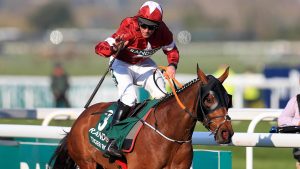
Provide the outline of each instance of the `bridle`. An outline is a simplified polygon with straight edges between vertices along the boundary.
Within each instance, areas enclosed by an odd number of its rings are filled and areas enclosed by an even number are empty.
[[[226,108],[227,110],[232,106],[231,103],[231,95],[228,94],[219,80],[214,77],[208,74],[207,79],[208,77],[208,82],[207,84],[203,84],[203,82],[198,83],[200,84],[197,96],[195,105],[196,103],[196,116],[185,107],[178,97],[174,87],[174,81],[182,86],[177,80],[172,78],[173,86],[170,80],[170,78],[167,78],[173,93],[180,107],[191,117],[193,121],[199,121],[203,123],[204,127],[214,135],[216,136],[216,134],[219,130],[226,122],[231,121],[231,119],[227,113],[224,115],[217,116],[210,118],[208,118],[208,114],[209,114],[220,108]],[[212,109],[208,110],[209,109],[204,108],[203,101],[204,100],[206,95],[212,91],[215,93],[219,93],[215,95],[217,96],[219,101],[216,106]],[[153,129],[159,134],[168,140],[173,142],[182,143],[190,142],[192,140],[182,141],[174,140],[167,137],[161,133],[155,128],[143,121],[143,123],[147,125],[151,128]],[[224,120],[217,126],[215,130],[211,130],[210,127],[211,124],[215,123],[214,120],[219,118],[224,118]],[[158,88],[159,88],[157,84],[156,84]],[[154,82],[156,82],[155,79]],[[155,70],[154,73],[155,75]],[[224,97],[221,96],[226,96]]]
[[[231,106],[232,108],[231,101],[231,95],[228,94],[223,86],[219,80],[214,77],[208,74],[207,79],[208,77],[208,82],[207,84],[203,84],[203,82],[198,83],[200,84],[196,100],[196,116],[185,107],[179,99],[174,88],[172,87],[171,83],[168,78],[168,81],[179,105],[184,111],[184,112],[188,113],[191,118],[195,121],[199,121],[203,123],[204,127],[213,134],[215,135],[221,127],[223,125],[227,122],[231,120],[230,116],[226,113],[225,115],[216,116],[211,118],[208,118],[208,114],[209,114],[220,108],[225,108],[228,110]],[[216,106],[212,109],[205,109],[203,104],[203,100],[204,100],[207,94],[212,93],[210,92],[217,93],[214,95],[218,97],[218,102]],[[214,120],[219,118],[224,118],[224,120],[218,125],[214,131],[210,129],[210,125],[214,123],[215,123]],[[176,79],[171,79],[174,80],[176,83]]]
[[[218,109],[225,108],[228,110],[232,105],[231,104],[231,97],[226,91],[220,81],[214,77],[210,75],[207,76],[208,80],[207,84],[200,83],[200,85],[196,101],[196,106],[197,120],[203,123],[204,127],[209,130],[212,134],[216,134],[221,127],[223,125],[227,122],[231,120],[230,116],[226,113],[225,115],[221,115],[210,118],[208,118],[208,115]],[[208,109],[204,108],[204,101],[205,97],[209,94],[214,94],[218,100],[218,103],[212,109]],[[218,125],[214,131],[211,130],[210,127],[211,124],[215,123],[214,120],[220,118],[224,118],[224,120]]]
[[[220,81],[213,76],[212,75],[208,75],[207,77],[208,81],[206,85],[202,82],[198,83],[200,84],[196,100],[196,116],[194,116],[192,112],[190,112],[188,108],[186,108],[180,100],[176,92],[174,82],[182,88],[182,85],[174,78],[166,78],[179,105],[184,111],[184,112],[188,113],[191,118],[195,121],[199,121],[203,123],[204,127],[208,129],[212,134],[216,134],[222,125],[224,125],[226,122],[231,120],[231,119],[227,113],[225,115],[213,117],[210,120],[207,116],[214,111],[219,108],[223,108],[224,106],[228,111],[228,108],[232,107],[231,95],[229,95],[223,86]],[[219,101],[215,108],[210,110],[207,110],[204,108],[203,101],[204,100],[206,95],[212,91],[217,94],[215,95],[217,96]],[[214,120],[220,118],[224,118],[223,122],[217,126],[217,127],[213,132],[210,128],[210,124],[214,123]],[[156,83],[155,78],[155,73],[157,69],[153,72],[153,79],[157,87],[163,92]],[[166,67],[160,66],[161,70],[166,70]],[[174,83],[171,83],[171,79],[172,81]]]

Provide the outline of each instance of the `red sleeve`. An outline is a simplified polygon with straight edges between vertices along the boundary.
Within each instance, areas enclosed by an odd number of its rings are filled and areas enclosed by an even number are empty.
[[[95,53],[102,56],[106,57],[110,57],[113,53],[111,46],[112,46],[115,41],[115,37],[116,37],[119,35],[124,35],[124,40],[126,41],[130,41],[133,37],[130,32],[130,30],[131,18],[126,18],[121,22],[120,26],[117,31],[113,34],[104,41],[98,43],[95,48]]]
[[[168,63],[171,64],[175,64],[177,65],[179,61],[179,52],[177,48],[174,40],[173,39],[173,35],[171,31],[169,29],[165,24],[166,23],[162,22],[161,29],[163,37],[163,52],[167,55]]]
[[[99,43],[98,43],[95,48],[95,53],[101,56],[108,57],[110,57],[113,53],[111,49],[111,46],[107,43],[109,42],[104,41]]]
[[[117,33],[115,33],[111,36],[114,38],[118,36],[119,35],[123,35],[123,40],[125,41],[129,41],[133,39],[131,38],[134,38],[131,32],[131,30],[133,26],[132,24],[133,24],[132,18],[126,18],[121,22],[120,26],[116,32]]]
[[[164,52],[167,56],[168,63],[170,64],[172,63],[177,65],[179,63],[179,59],[180,55],[179,57],[179,52],[176,46],[175,45],[173,49],[169,51],[163,50]]]

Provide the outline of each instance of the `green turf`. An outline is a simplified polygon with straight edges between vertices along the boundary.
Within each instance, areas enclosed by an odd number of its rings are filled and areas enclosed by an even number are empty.
[[[214,72],[220,65],[227,64],[237,73],[242,73],[250,68],[256,72],[262,72],[266,65],[288,66],[296,66],[300,64],[299,59],[290,56],[287,58],[284,57],[280,58],[273,58],[267,53],[266,53],[264,48],[256,46],[256,48],[246,47],[244,46],[248,44],[241,43],[244,47],[235,49],[233,44],[213,43],[215,44],[205,43],[191,43],[188,45],[177,44],[180,54],[180,59],[178,67],[178,73],[196,73],[196,64],[198,63],[201,69],[205,72],[210,74]],[[6,55],[4,54],[0,55],[0,75],[48,75],[51,71],[53,62],[62,62],[68,72],[72,75],[100,75],[104,73],[108,66],[108,59],[97,55],[94,52],[94,46],[97,44],[91,43],[87,43],[81,47],[79,43],[77,48],[84,49],[89,49],[78,53],[69,52],[65,53],[60,51],[64,46],[60,48],[50,48],[47,50],[41,50],[39,53],[37,49],[32,49],[32,54],[24,54]],[[158,65],[167,65],[166,54],[165,56],[161,50],[151,57],[157,62]]]
[[[19,118],[21,119],[15,118],[16,119],[7,118],[4,118],[0,119],[0,124],[12,124],[29,125],[40,125],[42,124],[42,120],[25,119]],[[67,127],[72,125],[74,121],[72,120],[53,120],[50,122],[50,126],[65,126]]]
[[[17,55],[15,56],[0,56],[0,75],[50,75],[53,64],[58,60],[43,57],[36,55]],[[198,62],[200,68],[206,73],[210,74],[216,71],[219,65],[226,64],[230,66],[234,71],[239,72],[243,72],[247,66],[246,64],[237,59],[236,60],[237,56],[219,56],[195,55],[197,54],[188,55],[182,54],[178,67],[177,73],[183,73],[196,74],[196,66]],[[86,56],[75,56],[69,59],[59,59],[63,64],[68,73],[73,76],[90,75],[101,75],[107,70],[108,64],[108,59],[95,55],[91,54]],[[167,66],[167,61],[166,56],[160,52],[152,57],[158,65]]]

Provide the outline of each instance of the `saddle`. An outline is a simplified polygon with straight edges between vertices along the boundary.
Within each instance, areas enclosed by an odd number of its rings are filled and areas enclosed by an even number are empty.
[[[132,117],[136,116],[139,111],[151,100],[146,99],[148,100],[145,100],[141,103],[136,104],[133,109],[128,115],[127,117]]]
[[[137,136],[143,124],[140,120],[146,120],[148,116],[152,110],[159,101],[155,99],[153,100],[147,100],[135,106],[133,110],[129,113],[128,117],[116,124],[111,127],[112,115],[116,110],[117,106],[116,102],[112,103],[101,115],[99,120],[95,127],[89,128],[89,140],[92,145],[101,151],[104,152],[109,139],[109,138],[116,139],[118,147],[122,147],[122,152],[131,152]],[[98,114],[99,113],[93,113]]]

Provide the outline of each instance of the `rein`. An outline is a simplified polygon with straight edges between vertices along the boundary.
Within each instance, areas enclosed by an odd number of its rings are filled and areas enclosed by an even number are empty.
[[[174,78],[170,78],[168,75],[164,74],[164,75],[168,81],[169,84],[174,95],[179,106],[192,117],[193,120],[197,120],[197,118],[193,116],[191,112],[188,111],[179,98],[177,94],[175,89],[175,85],[174,82],[181,88],[184,86]],[[146,120],[140,119],[141,122],[153,130],[167,140],[171,142],[180,143],[178,144],[188,143],[192,141],[191,139],[187,140],[176,140],[168,137],[161,132],[150,124],[145,121]],[[159,69],[156,69],[153,73],[153,75],[154,81],[157,87],[164,93],[159,87],[156,83],[155,78],[155,72]],[[166,67],[160,66],[159,66],[162,70],[166,70]],[[173,85],[170,80],[171,79],[173,81]]]
[[[173,93],[178,104],[184,111],[188,113],[193,120],[197,120],[197,117],[193,116],[193,115],[184,105],[179,98],[175,89],[175,85],[174,82],[172,85],[171,80],[176,83],[176,85],[177,85],[181,88],[184,86],[174,78],[170,78],[165,72],[164,75],[166,78]],[[160,66],[158,67],[164,71],[166,71],[167,68],[164,66]],[[155,73],[157,69],[154,71],[154,75]]]

